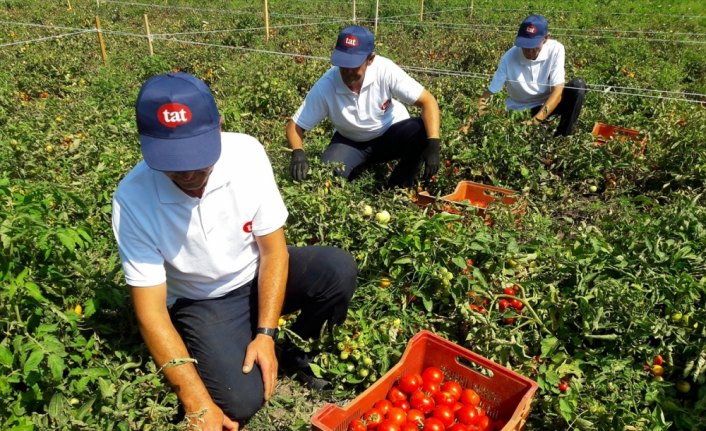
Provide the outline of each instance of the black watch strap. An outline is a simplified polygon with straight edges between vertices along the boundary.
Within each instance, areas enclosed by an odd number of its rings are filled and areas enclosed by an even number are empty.
[[[271,337],[276,340],[279,331],[278,328],[271,328],[259,327],[255,330],[257,334],[262,334],[267,335]]]

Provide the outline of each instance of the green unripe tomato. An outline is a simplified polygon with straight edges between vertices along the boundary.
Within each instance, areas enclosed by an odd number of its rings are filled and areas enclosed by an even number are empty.
[[[676,389],[681,393],[687,393],[690,391],[691,387],[690,383],[688,381],[682,380],[676,383]]]

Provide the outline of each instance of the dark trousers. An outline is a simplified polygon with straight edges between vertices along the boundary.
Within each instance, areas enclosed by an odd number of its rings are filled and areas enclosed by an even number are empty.
[[[322,162],[334,162],[343,163],[343,167],[335,169],[334,173],[347,179],[352,180],[368,167],[374,164],[387,162],[393,160],[399,160],[388,181],[388,187],[408,187],[414,184],[421,165],[421,155],[427,144],[427,137],[423,121],[418,117],[404,120],[394,124],[382,135],[372,140],[365,142],[356,142],[349,139],[336,132],[321,157]]]
[[[574,78],[568,82],[563,90],[561,100],[559,104],[552,113],[550,117],[556,116],[560,117],[559,123],[555,131],[554,136],[568,136],[572,134],[583,104],[587,87],[585,81],[580,78]],[[533,116],[541,109],[541,105],[530,109]]]
[[[247,346],[254,339],[257,322],[257,276],[253,281],[220,298],[201,300],[178,299],[170,310],[171,319],[185,343],[192,358],[197,360],[196,367],[214,402],[231,418],[240,422],[248,419],[264,405],[264,388],[260,368],[255,366],[248,375],[241,372]],[[305,338],[318,338],[323,325],[327,322],[329,326],[342,323],[346,317],[348,306],[356,286],[357,266],[352,256],[347,252],[336,247],[289,247],[289,269],[283,314],[302,310],[290,329]]]

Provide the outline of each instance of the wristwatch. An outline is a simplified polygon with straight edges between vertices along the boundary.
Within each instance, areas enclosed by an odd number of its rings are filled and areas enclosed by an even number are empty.
[[[279,330],[278,328],[272,328],[258,327],[256,330],[256,334],[263,334],[272,337],[276,341],[277,337]]]

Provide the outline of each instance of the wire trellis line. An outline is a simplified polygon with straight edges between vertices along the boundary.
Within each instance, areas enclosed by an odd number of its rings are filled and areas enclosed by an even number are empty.
[[[8,43],[0,44],[0,48],[34,43],[63,38],[77,35],[87,33],[94,33],[98,31],[95,29],[88,29],[84,30],[75,32],[49,36],[35,39],[12,42]]]

